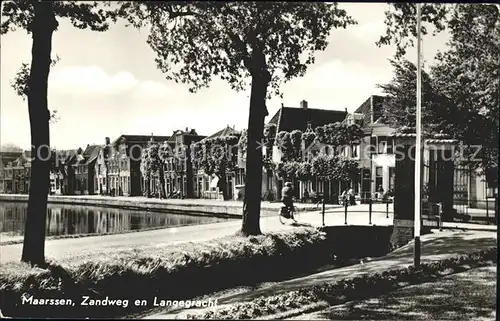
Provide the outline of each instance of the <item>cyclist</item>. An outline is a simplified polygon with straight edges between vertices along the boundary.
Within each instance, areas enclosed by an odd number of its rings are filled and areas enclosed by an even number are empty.
[[[282,201],[288,213],[289,218],[290,218],[295,221],[295,219],[293,216],[293,210],[294,206],[293,201],[293,189],[292,184],[291,182],[287,182],[286,181],[285,186],[282,190]],[[282,214],[284,214],[283,211]]]

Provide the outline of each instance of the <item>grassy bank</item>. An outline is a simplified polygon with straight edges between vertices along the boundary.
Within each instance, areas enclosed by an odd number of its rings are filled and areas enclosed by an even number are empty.
[[[311,268],[333,262],[335,258],[328,243],[324,232],[310,228],[299,228],[288,232],[272,233],[256,237],[243,238],[234,236],[203,242],[132,249],[115,253],[106,257],[79,258],[75,261],[63,262],[51,262],[48,269],[33,268],[21,263],[8,263],[0,267],[0,294],[2,299],[0,308],[4,315],[22,317],[46,317],[50,316],[67,317],[115,317],[132,313],[148,307],[134,307],[132,303],[126,308],[118,308],[114,306],[80,306],[83,296],[99,299],[106,298],[128,300],[133,303],[136,299],[143,299],[152,304],[154,297],[169,299],[189,298],[212,291],[239,285],[248,284],[301,272]],[[22,295],[38,298],[68,298],[75,302],[75,306],[47,306],[21,305]]]
[[[252,319],[256,318],[263,319],[283,319],[304,313],[322,309],[331,305],[337,305],[349,301],[372,297],[410,285],[432,281],[443,276],[464,271],[476,267],[497,264],[497,247],[486,250],[429,263],[422,264],[420,269],[416,269],[412,266],[386,271],[382,273],[378,273],[347,279],[277,295],[257,298],[251,301],[207,311],[201,314],[188,315],[188,319]]]
[[[481,320],[495,320],[496,308],[497,264],[481,267],[443,277],[431,282],[411,285],[383,295],[367,299],[350,301],[340,305],[330,306],[315,312],[303,314],[286,319],[291,320],[366,320],[367,316],[372,320],[468,320],[472,321]]]

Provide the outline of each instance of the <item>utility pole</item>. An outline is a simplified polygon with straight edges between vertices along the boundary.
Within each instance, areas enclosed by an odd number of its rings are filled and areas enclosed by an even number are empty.
[[[421,90],[421,3],[416,3],[417,19],[417,86],[416,90],[417,94],[416,101],[416,143],[415,166],[415,175],[414,179],[415,189],[415,201],[414,234],[414,267],[417,268],[420,266],[421,249],[420,239],[421,197],[421,157],[422,159],[421,150],[422,146],[421,145]]]

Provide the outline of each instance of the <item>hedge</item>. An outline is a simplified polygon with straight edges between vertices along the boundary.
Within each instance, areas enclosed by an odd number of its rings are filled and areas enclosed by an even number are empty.
[[[313,228],[298,228],[291,231],[274,233],[248,238],[233,236],[203,242],[134,249],[120,252],[104,257],[91,257],[79,262],[49,262],[49,269],[33,268],[23,263],[13,262],[0,266],[0,308],[4,315],[11,316],[34,317],[54,316],[63,317],[117,317],[144,310],[144,306],[123,308],[111,307],[58,306],[56,310],[52,307],[28,306],[20,304],[21,295],[26,294],[39,298],[70,298],[79,303],[83,295],[88,295],[94,298],[128,299],[132,302],[137,299],[145,299],[151,302],[154,297],[172,300],[191,298],[225,288],[284,278],[324,264],[331,263],[335,258],[326,239],[325,233]]]
[[[345,302],[365,298],[388,292],[403,286],[431,281],[447,272],[457,272],[469,269],[474,266],[482,266],[497,262],[497,247],[489,249],[433,262],[421,264],[419,270],[412,266],[385,271],[385,272],[345,279],[330,283],[271,296],[263,296],[250,301],[207,311],[203,313],[186,315],[188,319],[248,319],[261,318],[265,316],[273,315],[273,319],[282,319],[291,317],[294,313],[285,313],[309,306],[321,306],[321,302],[328,302],[331,306]]]

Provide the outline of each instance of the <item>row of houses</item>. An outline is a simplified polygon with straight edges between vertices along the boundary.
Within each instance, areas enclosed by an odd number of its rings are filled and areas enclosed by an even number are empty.
[[[160,179],[157,174],[148,180],[141,171],[141,150],[153,143],[168,144],[171,150],[179,150],[182,146],[188,151],[182,160],[171,157],[166,159],[164,166],[166,195],[177,195],[184,198],[222,198],[219,188],[219,179],[213,175],[207,175],[201,170],[193,168],[189,152],[191,145],[204,139],[241,135],[234,127],[227,126],[208,136],[200,135],[193,129],[176,130],[170,136],[140,135],[122,135],[113,141],[106,137],[103,145],[89,145],[84,149],[57,151],[60,164],[51,171],[51,193],[68,195],[95,194],[134,196],[143,195],[147,189],[154,194],[158,192]],[[360,198],[374,197],[379,189],[386,191],[394,189],[395,179],[395,143],[393,137],[395,130],[383,122],[382,113],[385,98],[374,95],[367,98],[352,114],[346,111],[309,108],[307,101],[302,101],[298,107],[282,106],[270,119],[268,123],[277,127],[275,132],[299,130],[303,132],[328,124],[342,122],[349,124],[358,124],[364,132],[364,137],[360,144],[343,151],[344,155],[359,161],[361,170],[359,178],[351,182],[350,186]],[[0,164],[0,193],[27,193],[29,189],[30,165],[28,160],[30,151],[16,153],[2,153]],[[465,189],[467,199],[486,199],[497,194],[497,188],[492,179],[487,177],[468,174],[466,179],[455,180],[456,190],[462,193]],[[324,182],[314,179],[309,182],[294,182],[297,197],[302,197],[305,191],[321,193],[330,201],[335,201],[343,189],[348,188],[337,182]],[[235,171],[228,172],[225,179],[229,198],[234,199],[241,198],[244,193],[245,171],[245,158],[239,153]],[[278,198],[284,183],[277,175],[275,171],[263,170],[262,193]],[[279,163],[281,156],[278,147],[274,146],[267,153],[271,153],[272,162]],[[376,146],[372,150],[363,147],[367,145]]]

